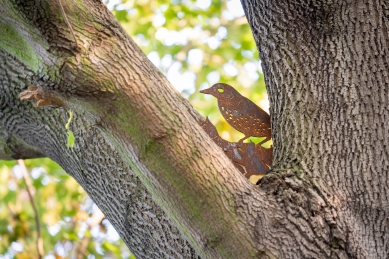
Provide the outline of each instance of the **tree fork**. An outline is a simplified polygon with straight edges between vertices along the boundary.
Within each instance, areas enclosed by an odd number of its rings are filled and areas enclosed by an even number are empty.
[[[315,1],[244,1],[247,16],[260,52],[270,98],[274,149],[273,169],[257,186],[251,185],[234,167],[225,155],[208,137],[198,124],[201,118],[151,63],[120,27],[102,3],[90,0],[61,2],[79,46],[74,49],[74,41],[56,1],[10,1],[0,0],[0,41],[0,130],[55,160],[80,183],[113,224],[132,251],[140,258],[193,258],[197,256],[193,249],[203,258],[385,258],[388,247],[387,171],[388,167],[387,122],[387,79],[388,55],[386,30],[388,22],[385,4],[365,0],[354,3]],[[29,103],[18,99],[18,94],[33,85],[49,96],[55,96],[65,108],[44,107],[36,109]],[[66,148],[66,111],[70,107],[75,113],[71,128],[77,138],[74,149]],[[372,12],[376,20],[364,17]]]

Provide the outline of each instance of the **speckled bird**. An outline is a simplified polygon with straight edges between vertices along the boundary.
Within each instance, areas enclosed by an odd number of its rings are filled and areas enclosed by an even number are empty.
[[[222,83],[218,83],[209,88],[199,92],[212,95],[217,98],[219,110],[228,123],[237,130],[245,135],[244,138],[240,139],[238,143],[242,143],[246,139],[250,137],[266,137],[258,144],[260,145],[271,139],[271,135],[270,116],[263,110],[250,100],[239,93],[230,85]]]

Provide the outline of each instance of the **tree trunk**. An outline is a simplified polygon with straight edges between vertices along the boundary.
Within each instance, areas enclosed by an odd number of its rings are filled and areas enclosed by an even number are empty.
[[[388,258],[389,244],[388,168],[389,158],[388,88],[388,45],[389,5],[387,1],[283,1],[258,1],[244,0],[246,14],[259,50],[270,98],[274,149],[273,166],[272,172],[262,184],[270,188],[267,183],[271,179],[273,191],[272,197],[277,200],[280,207],[286,214],[275,226],[265,246],[282,258]],[[281,242],[286,247],[279,249]]]
[[[384,3],[338,2],[243,1],[261,57],[270,97],[274,147],[274,165],[270,173],[256,186],[250,184],[198,125],[202,119],[149,61],[122,29],[102,3],[96,0],[62,1],[64,13],[57,1],[40,0],[18,1],[0,1],[0,158],[21,158],[47,156],[56,161],[79,182],[115,227],[125,242],[138,258],[328,258],[385,258],[388,250],[388,210],[386,188],[388,126],[385,122],[388,93],[386,86],[388,9]],[[75,148],[67,148],[65,126],[70,108],[76,115],[70,125],[76,139]],[[37,107],[19,99],[18,94],[29,88]]]

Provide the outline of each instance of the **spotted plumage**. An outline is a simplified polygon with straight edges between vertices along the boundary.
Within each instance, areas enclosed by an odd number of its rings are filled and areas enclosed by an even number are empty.
[[[271,139],[270,116],[263,110],[251,101],[237,92],[231,85],[220,83],[218,83],[209,88],[201,91],[201,93],[210,94],[217,98],[219,109],[222,115],[231,126],[245,135],[245,137],[238,141],[241,142],[250,137],[264,137],[266,138],[259,143],[260,145]]]

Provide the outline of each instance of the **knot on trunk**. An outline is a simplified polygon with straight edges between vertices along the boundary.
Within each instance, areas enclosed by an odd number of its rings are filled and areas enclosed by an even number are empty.
[[[26,90],[24,91],[19,94],[19,98],[22,100],[33,101],[37,101],[34,103],[34,107],[41,107],[46,106],[57,107],[61,107],[65,106],[65,104],[60,98],[56,96],[52,93],[45,92],[44,90],[36,86],[31,86]]]

